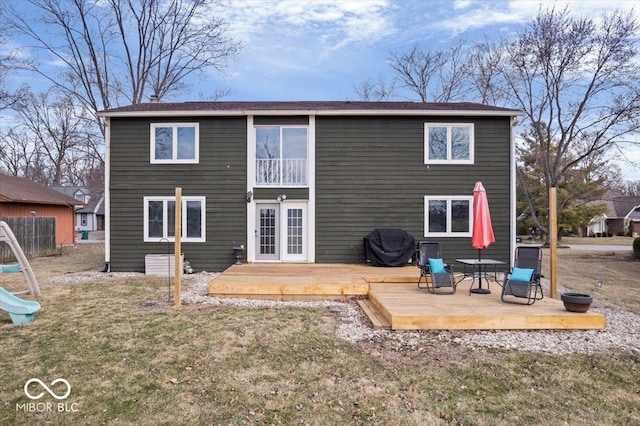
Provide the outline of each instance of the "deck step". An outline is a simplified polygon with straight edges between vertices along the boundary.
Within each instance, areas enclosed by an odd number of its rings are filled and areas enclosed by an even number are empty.
[[[376,308],[368,299],[361,299],[357,302],[371,321],[373,325],[374,329],[391,329],[391,324]]]

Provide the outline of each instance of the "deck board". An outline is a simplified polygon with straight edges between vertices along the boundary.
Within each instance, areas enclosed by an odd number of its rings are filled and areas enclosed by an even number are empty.
[[[492,294],[468,294],[468,283],[462,282],[455,295],[434,295],[409,284],[399,284],[392,287],[371,283],[369,297],[373,304],[389,321],[392,329],[474,329],[478,330],[501,329],[603,329],[605,325],[604,315],[592,312],[576,313],[565,311],[562,301],[549,298],[537,301],[532,305],[507,304],[500,300],[500,286],[493,286]]]
[[[574,313],[565,310],[561,301],[546,297],[529,306],[503,303],[500,299],[500,288],[496,283],[491,284],[492,294],[469,294],[469,280],[462,281],[455,295],[434,295],[416,286],[420,271],[414,266],[387,268],[353,264],[305,264],[256,263],[232,266],[209,283],[210,296],[305,300],[332,299],[367,296],[368,300],[366,312],[376,327],[402,330],[425,329],[474,329],[478,330],[501,329],[601,329],[605,327],[605,315],[592,312]]]

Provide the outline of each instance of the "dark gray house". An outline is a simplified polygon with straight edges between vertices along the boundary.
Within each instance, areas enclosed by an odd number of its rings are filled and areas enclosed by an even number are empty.
[[[471,246],[472,194],[475,182],[482,181],[488,195],[496,240],[482,255],[509,262],[515,239],[515,175],[514,122],[520,111],[470,103],[360,102],[200,102],[139,104],[100,112],[107,119],[106,234],[106,259],[113,271],[144,271],[146,254],[163,254],[172,249],[175,188],[182,187],[182,252],[196,270],[220,271],[235,262],[233,246],[245,245],[247,262],[363,263],[363,238],[376,228],[402,228],[417,239],[441,241],[445,260],[478,256]]]

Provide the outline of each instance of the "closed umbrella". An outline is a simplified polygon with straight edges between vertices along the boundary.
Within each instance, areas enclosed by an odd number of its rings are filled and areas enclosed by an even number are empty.
[[[495,242],[495,239],[491,222],[489,207],[485,189],[481,182],[476,182],[473,193],[473,218],[472,241],[472,246],[478,250],[478,259],[477,263],[479,270],[479,288],[471,288],[469,292],[484,294],[490,293],[489,288],[482,288],[482,282],[483,276],[486,281],[486,265],[484,265],[484,272],[481,254],[482,250],[488,247],[491,243]]]
[[[495,242],[495,238],[492,226],[486,191],[481,182],[476,182],[473,192],[473,218],[472,241],[472,246],[476,249],[478,249],[478,259],[481,260],[481,250],[487,248],[491,243]]]

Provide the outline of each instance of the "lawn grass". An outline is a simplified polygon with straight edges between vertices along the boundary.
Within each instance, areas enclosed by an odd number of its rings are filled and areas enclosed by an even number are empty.
[[[590,237],[586,238],[582,237],[562,237],[561,242],[562,244],[573,245],[609,245],[628,246],[631,250],[634,238],[633,237],[613,236],[610,237]]]
[[[586,237],[564,236],[559,240],[559,245],[598,245],[603,246],[607,245],[622,246],[628,246],[631,250],[634,238],[632,237],[615,236],[607,237]],[[524,244],[535,244],[540,245],[545,241],[538,239],[532,241],[528,235],[519,235]]]
[[[107,278],[84,284],[42,284],[41,309],[34,323],[24,326],[11,325],[6,315],[0,315],[0,424],[22,425],[43,423],[55,425],[114,424],[158,425],[257,424],[338,424],[397,425],[462,424],[487,425],[636,424],[640,423],[640,354],[616,353],[559,356],[509,351],[471,349],[441,342],[415,350],[395,351],[378,342],[349,343],[336,337],[334,331],[338,318],[326,308],[243,308],[230,306],[188,305],[175,309],[167,301],[166,280],[146,277],[116,278]],[[56,411],[58,401],[47,395],[39,401],[54,403],[54,410],[27,411],[16,409],[29,401],[22,388],[30,377],[49,383],[60,376],[70,382],[73,391],[64,403],[76,412]],[[88,246],[78,253],[88,257],[82,262],[69,262],[69,255],[58,257],[57,266],[46,265],[47,272],[57,268],[65,272],[100,266],[100,260],[90,261]],[[42,261],[33,261],[37,276]],[[33,384],[34,394],[42,390]]]

